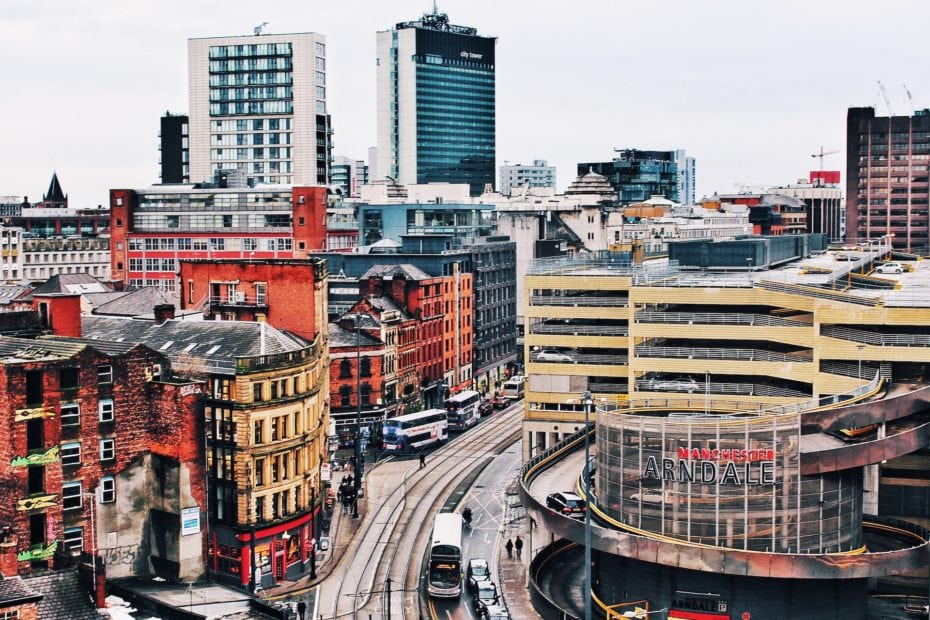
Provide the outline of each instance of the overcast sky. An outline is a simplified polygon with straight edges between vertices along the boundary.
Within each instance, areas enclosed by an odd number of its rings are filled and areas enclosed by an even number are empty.
[[[887,114],[876,81],[886,84],[895,113],[930,107],[929,37],[930,1],[774,1],[442,0],[438,5],[455,24],[475,26],[482,35],[497,36],[497,164],[540,158],[556,165],[560,189],[573,180],[577,161],[610,160],[614,147],[685,149],[697,159],[697,195],[734,191],[735,185],[791,183],[817,165],[809,155],[823,147],[845,149],[846,107],[872,105]],[[0,74],[3,86],[0,161],[0,195],[28,195],[31,201],[40,199],[55,169],[74,207],[105,204],[110,187],[146,187],[158,181],[158,123],[164,111],[187,112],[187,38],[250,34],[254,26],[267,20],[267,33],[314,31],[327,36],[329,107],[335,130],[335,154],[367,159],[367,148],[375,144],[375,32],[418,17],[433,6],[428,0],[249,1],[149,0],[1,0],[0,11]],[[844,169],[844,154],[827,157],[826,169]],[[905,99],[905,83],[913,95],[913,106]]]

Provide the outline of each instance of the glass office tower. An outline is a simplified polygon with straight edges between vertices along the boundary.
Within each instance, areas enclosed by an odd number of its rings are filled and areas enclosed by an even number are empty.
[[[494,185],[496,136],[495,105],[495,38],[478,36],[475,28],[449,24],[447,15],[433,11],[417,21],[398,23],[393,30],[378,32],[377,39],[378,139],[379,175],[392,177],[402,184],[440,182],[469,184],[472,195],[479,195],[487,184]]]

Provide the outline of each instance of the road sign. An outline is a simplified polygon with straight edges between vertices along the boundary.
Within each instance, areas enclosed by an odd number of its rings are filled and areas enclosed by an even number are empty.
[[[322,481],[330,481],[332,477],[331,466],[329,463],[324,463],[321,465],[320,476]]]

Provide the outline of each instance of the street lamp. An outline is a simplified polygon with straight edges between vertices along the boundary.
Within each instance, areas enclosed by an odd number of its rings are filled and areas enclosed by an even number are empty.
[[[589,416],[592,403],[592,396],[590,391],[585,391],[582,396],[585,419],[585,430],[584,435],[585,457],[584,463],[585,497],[584,544],[585,550],[584,557],[585,565],[584,588],[585,612],[584,619],[592,620],[591,583],[591,564],[592,560],[591,543],[592,536],[591,529],[591,495],[589,471],[590,467],[590,447]]]
[[[356,363],[357,387],[356,400],[357,398],[357,412],[355,428],[354,455],[354,482],[355,498],[353,504],[353,518],[359,518],[358,507],[358,500],[361,483],[362,470],[361,461],[361,418],[362,414],[361,395],[361,350],[360,331],[361,313],[356,313],[353,318],[355,323],[357,356]]]

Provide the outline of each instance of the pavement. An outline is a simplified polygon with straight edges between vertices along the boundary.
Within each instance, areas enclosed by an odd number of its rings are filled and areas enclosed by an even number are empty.
[[[530,525],[517,488],[518,482],[514,482],[507,488],[506,503],[502,535],[504,543],[500,547],[500,555],[498,559],[498,579],[506,606],[512,619],[522,619],[542,618],[530,601],[528,572],[531,557],[528,529]],[[519,557],[515,549],[512,557],[508,557],[505,545],[507,539],[515,540],[518,535],[524,540],[524,547]]]

